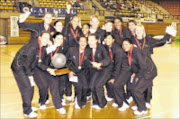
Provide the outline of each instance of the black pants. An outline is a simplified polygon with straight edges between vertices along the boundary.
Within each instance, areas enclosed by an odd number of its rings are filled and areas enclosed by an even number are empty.
[[[144,93],[152,83],[152,80],[148,79],[149,80],[142,78],[141,79],[140,78],[136,84],[135,82],[135,85],[132,91],[131,90],[132,94],[132,95],[136,104],[138,108],[138,111],[142,111],[147,109],[145,105],[146,100],[145,99]]]
[[[115,80],[114,84],[112,84],[113,88],[113,96],[115,100],[115,102],[119,105],[117,106],[122,107],[123,103],[123,101],[127,103],[126,100],[124,88],[125,84],[129,81],[130,78],[132,73],[128,71],[121,71],[119,75],[118,79]]]
[[[37,68],[36,68],[34,73],[34,77],[37,87],[38,85],[40,96],[39,103],[42,105],[44,105],[47,99],[48,92],[48,88],[50,88],[50,91],[52,96],[52,100],[54,104],[54,105],[56,108],[57,109],[61,108],[62,106],[59,93],[59,82],[57,77],[52,76],[47,72],[41,70]]]
[[[150,83],[148,87],[144,92],[145,101],[148,103],[150,103],[150,102],[152,98],[152,92],[153,82],[151,82],[151,85]],[[130,83],[130,81],[128,81],[126,85],[126,99],[127,99],[131,98],[129,97],[132,96],[132,92],[131,92],[135,85],[134,83]],[[150,78],[150,80],[151,80],[151,79]]]
[[[44,105],[47,99],[48,93],[48,84],[46,78],[47,78],[45,74],[47,72],[43,71],[37,67],[36,67],[34,71],[34,80],[39,90],[39,101],[40,105]]]
[[[86,104],[87,98],[86,100],[86,95],[88,90],[88,86],[86,77],[85,73],[81,72],[76,74],[78,78],[78,82],[73,82],[72,84],[74,85],[75,89],[75,94],[77,98],[77,102],[80,107],[81,107]]]
[[[72,94],[72,83],[68,81],[70,80],[66,80],[65,87],[65,95],[67,96],[71,96]]]
[[[68,75],[61,75],[63,76],[58,76],[59,86],[59,94],[61,99],[63,99],[63,96],[65,93],[66,82],[68,82],[69,78],[68,79]]]
[[[107,103],[107,102],[104,95],[104,87],[103,87],[107,82],[110,77],[109,72],[109,71],[104,70],[98,71],[93,69],[91,72],[92,75],[90,76],[92,76],[90,80],[90,88],[92,92],[93,104],[97,104],[99,107],[103,108]]]
[[[17,71],[13,71],[14,76],[16,81],[18,85],[18,87],[20,91],[23,103],[23,113],[28,115],[29,114],[32,112],[31,106],[31,102],[33,97],[34,91],[34,85],[32,88],[28,77],[25,73],[24,70],[19,70]]]

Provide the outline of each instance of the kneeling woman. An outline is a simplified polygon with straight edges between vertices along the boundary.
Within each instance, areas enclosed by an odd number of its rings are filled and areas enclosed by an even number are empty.
[[[135,76],[133,80],[133,82],[135,85],[132,91],[133,98],[137,106],[136,108],[133,108],[135,116],[136,115],[147,114],[147,113],[148,112],[145,104],[145,100],[144,91],[150,86],[152,82],[152,79],[153,73],[155,78],[156,74],[152,72],[150,72],[154,70],[150,70],[155,66],[152,66],[151,60],[145,60],[145,59],[142,55],[140,50],[132,45],[132,41],[128,39],[127,39],[123,41],[123,48],[126,53],[127,51],[128,62],[130,69],[131,67],[131,72],[135,74]]]

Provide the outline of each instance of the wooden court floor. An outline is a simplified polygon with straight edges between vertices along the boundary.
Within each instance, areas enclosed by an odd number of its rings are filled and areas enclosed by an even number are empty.
[[[152,119],[160,118],[158,119],[167,118],[179,118],[179,99],[180,95],[179,80],[180,76],[179,75],[180,69],[179,71],[180,63],[179,65],[180,58],[179,60],[180,46],[173,44],[168,44],[163,47],[154,49],[153,58],[158,68],[158,74],[157,79],[156,77],[154,81],[153,92],[153,98],[151,102],[151,107],[152,107],[149,111],[147,115],[138,116],[134,116],[133,112],[130,108],[123,112],[119,112],[117,108],[111,106],[114,101],[108,102],[106,107],[100,110],[92,109],[91,104],[91,98],[88,102],[84,108],[80,109],[75,109],[73,103],[74,102],[67,102],[67,106],[65,108],[68,114],[63,115],[59,114],[55,109],[50,98],[50,103],[45,111],[37,110],[38,116],[37,118],[42,119],[46,119],[44,118],[50,119],[69,118],[67,119],[74,118],[78,119],[81,118],[83,119],[88,118],[94,119],[98,118],[107,119],[115,118],[113,119],[124,118],[133,118],[137,119],[142,118]],[[14,56],[18,49],[22,48],[22,45],[1,45],[0,48],[0,104],[1,108],[0,109],[0,114],[2,119],[11,119],[15,118],[19,119],[24,118],[22,111],[22,103],[20,93],[11,71],[10,66]],[[35,92],[33,100],[32,105],[38,108],[38,99],[39,99],[37,86],[35,87]],[[132,102],[131,105],[135,105]]]

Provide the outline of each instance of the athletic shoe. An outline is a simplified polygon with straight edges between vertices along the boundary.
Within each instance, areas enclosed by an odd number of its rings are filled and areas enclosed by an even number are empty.
[[[112,101],[114,99],[112,98],[111,98],[107,96],[105,97],[107,101]]]
[[[137,106],[132,106],[131,109],[135,111],[137,110]]]
[[[148,113],[147,109],[146,111],[142,111],[140,112],[137,110],[133,112],[135,113],[133,114],[138,115],[147,114]]]
[[[31,108],[33,112],[37,111],[38,109],[37,108],[32,106]]]
[[[127,98],[127,102],[130,103],[133,101],[132,95],[131,98],[130,96],[128,100]]]
[[[114,102],[112,105],[114,107],[118,107],[118,104]]]
[[[66,102],[61,102],[62,106],[66,106],[67,105]]]
[[[60,108],[56,110],[61,114],[66,114],[66,111],[64,107]]]
[[[30,118],[34,118],[38,116],[37,113],[36,113],[32,111],[29,115],[25,114],[23,115],[26,117]]]
[[[71,96],[66,96],[67,101],[72,101],[72,100]]]
[[[49,100],[46,100],[45,104],[48,105],[50,103]]]
[[[146,103],[146,108],[150,109],[151,107],[150,103]]]
[[[117,110],[121,111],[125,111],[128,107],[129,109],[129,105],[127,105],[124,101],[122,107],[121,107]]]
[[[42,110],[46,110],[46,106],[45,105],[41,105],[40,108]]]

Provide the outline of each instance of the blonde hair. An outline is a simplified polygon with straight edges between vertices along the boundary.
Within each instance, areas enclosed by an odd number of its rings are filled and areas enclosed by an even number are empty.
[[[93,18],[96,18],[99,22],[98,16],[97,15],[93,15],[90,17],[90,21],[92,21]]]
[[[138,29],[142,29],[144,33],[143,34],[143,38],[147,37],[146,36],[146,34],[144,26],[141,24],[139,24],[135,26],[135,32],[137,28]]]

